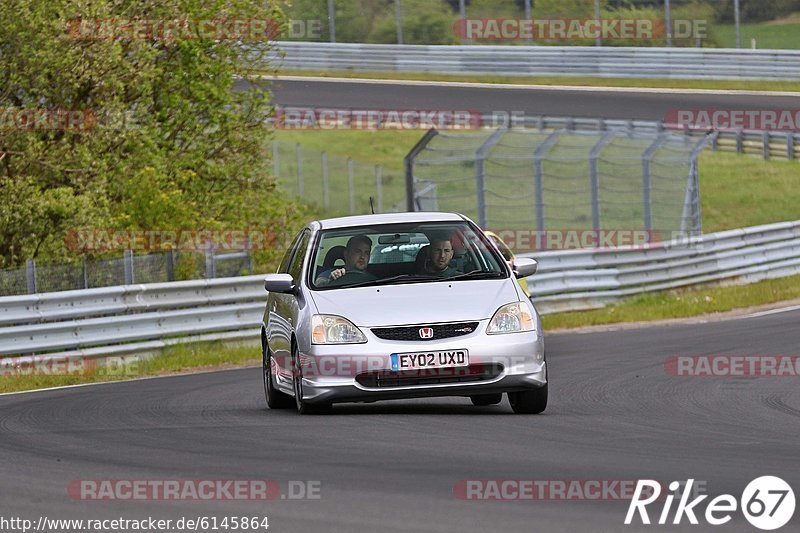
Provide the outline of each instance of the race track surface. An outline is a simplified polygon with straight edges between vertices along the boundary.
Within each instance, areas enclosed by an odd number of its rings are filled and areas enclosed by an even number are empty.
[[[67,518],[170,518],[206,516],[269,516],[270,532],[367,532],[674,531],[675,526],[622,526],[628,503],[620,501],[466,501],[453,497],[453,484],[466,479],[605,480],[703,480],[710,495],[729,493],[738,498],[748,481],[763,475],[779,475],[797,490],[800,486],[800,389],[797,377],[727,378],[676,378],[665,373],[664,362],[669,355],[747,354],[798,355],[800,311],[709,323],[551,336],[546,339],[551,378],[550,405],[543,416],[513,416],[506,400],[498,406],[474,408],[467,399],[456,398],[336,406],[330,416],[306,416],[265,409],[259,368],[118,383],[0,397],[1,516]],[[320,499],[310,500],[178,502],[170,501],[76,501],[67,494],[68,482],[80,479],[279,479],[283,490],[290,479],[320,481]],[[684,525],[683,530],[756,531],[736,512],[733,522],[716,528]],[[797,530],[798,514],[783,530]],[[660,506],[650,514],[656,520]]]
[[[510,89],[498,88],[384,84],[380,83],[278,80],[272,83],[276,103],[285,106],[302,106],[330,108],[440,110],[466,110],[490,113],[494,111],[521,112],[528,116],[546,115],[618,119],[661,120],[669,111],[692,109],[757,110],[772,109],[793,109],[797,107],[798,97],[754,94],[671,92],[647,92],[597,89],[574,91],[560,89],[520,88]],[[244,82],[239,81],[237,86],[241,88]]]

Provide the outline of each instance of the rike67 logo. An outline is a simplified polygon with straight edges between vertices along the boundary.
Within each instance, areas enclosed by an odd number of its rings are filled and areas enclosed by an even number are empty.
[[[666,496],[656,523],[662,525],[667,524],[670,517],[672,505],[677,495],[679,499],[671,523],[678,526],[685,516],[690,524],[698,525],[698,514],[710,525],[722,525],[732,520],[732,515],[739,507],[749,523],[760,530],[775,530],[787,524],[793,516],[796,502],[793,490],[783,479],[773,476],[763,476],[753,480],[747,485],[738,501],[734,496],[727,494],[717,496],[707,502],[704,514],[697,509],[708,496],[700,495],[689,501],[692,490],[693,479],[688,479],[681,494],[676,493],[683,484],[677,481],[671,482],[668,487],[670,492]],[[647,507],[660,499],[662,491],[661,483],[653,480],[639,480],[629,507],[624,523],[628,525],[632,524],[637,513],[642,524],[652,524]]]

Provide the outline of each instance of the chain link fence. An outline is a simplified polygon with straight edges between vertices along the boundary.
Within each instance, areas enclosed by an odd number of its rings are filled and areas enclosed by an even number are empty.
[[[25,268],[0,270],[0,296],[9,296],[143,283],[153,283],[192,279],[241,276],[253,273],[253,261],[249,251],[221,254],[216,254],[212,251],[204,253],[184,252],[172,252],[138,255],[126,251],[121,258],[88,260],[84,257],[78,262],[70,264],[39,264],[33,260],[28,260]]]
[[[370,213],[370,196],[376,213],[405,211],[405,180],[402,171],[359,161],[347,157],[311,149],[302,145],[274,140],[272,144],[273,171],[283,190],[307,203],[322,209],[328,216],[341,216]]]
[[[485,229],[528,229],[539,232],[573,230],[608,231],[614,230],[643,231],[654,237],[680,234],[695,235],[702,233],[696,157],[714,136],[677,134],[673,132],[626,128],[591,131],[566,128],[537,127],[502,128],[466,133],[430,131],[408,156],[406,171],[412,194],[413,209],[461,212],[473,218]]]

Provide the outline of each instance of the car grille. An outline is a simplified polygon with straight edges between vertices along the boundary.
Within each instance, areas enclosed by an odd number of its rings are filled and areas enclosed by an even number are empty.
[[[463,367],[439,368],[399,371],[378,371],[362,373],[356,376],[356,380],[361,386],[373,388],[405,387],[405,386],[479,382],[493,379],[500,376],[503,371],[503,365],[498,363],[490,363],[488,364],[474,364]]]
[[[431,341],[461,336],[474,332],[478,326],[479,322],[469,322],[465,323],[454,323],[412,326],[399,327],[377,328],[370,329],[378,338],[387,340],[406,341]],[[434,331],[432,337],[428,338],[422,338],[419,331],[424,328],[430,328]]]

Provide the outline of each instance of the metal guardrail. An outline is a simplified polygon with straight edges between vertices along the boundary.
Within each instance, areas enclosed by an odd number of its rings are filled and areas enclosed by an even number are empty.
[[[455,46],[429,45],[404,45],[298,42],[278,42],[279,51],[285,53],[282,58],[277,50],[270,53],[270,63],[285,69],[312,70],[340,70],[406,72],[429,72],[455,74],[497,74],[511,76],[594,76],[626,78],[717,79],[744,80],[751,79],[800,81],[800,51],[691,48],[556,46],[493,46],[477,45]]]
[[[257,339],[266,296],[261,274],[244,277],[113,287],[0,298],[0,357],[37,354],[47,358],[99,357],[156,351],[166,345],[184,342],[237,339]],[[539,272],[528,279],[534,302],[542,313],[599,307],[622,297],[645,292],[710,283],[739,284],[800,273],[800,221],[796,221],[722,232],[689,239],[656,244],[642,249],[592,249],[553,251],[530,254],[539,260]]]

